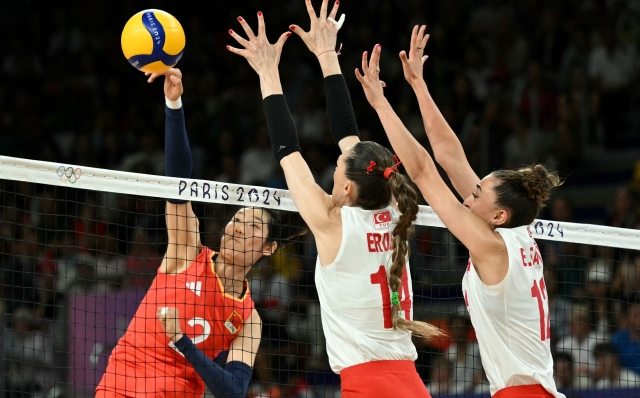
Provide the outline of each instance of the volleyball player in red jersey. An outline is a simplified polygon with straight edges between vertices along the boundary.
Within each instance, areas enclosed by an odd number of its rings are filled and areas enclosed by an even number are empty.
[[[218,397],[244,397],[251,377],[253,365],[261,337],[261,321],[250,295],[246,275],[261,257],[271,255],[278,247],[278,214],[267,209],[245,208],[238,211],[225,227],[219,254],[201,244],[198,220],[189,201],[168,200],[166,206],[166,221],[168,236],[168,246],[157,275],[127,329],[110,356],[106,371],[96,390],[96,397],[202,397],[206,385]],[[181,97],[183,91],[180,70],[172,69],[166,73],[164,87],[166,101],[165,156],[167,176],[189,178],[192,166],[191,154],[185,128]],[[151,75],[148,79],[150,83],[160,75]]]

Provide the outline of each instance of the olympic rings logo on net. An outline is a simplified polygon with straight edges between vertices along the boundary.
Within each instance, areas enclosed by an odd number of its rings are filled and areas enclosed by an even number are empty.
[[[73,184],[82,177],[82,171],[80,168],[76,168],[75,170],[71,167],[60,166],[56,173],[60,179],[61,182],[68,182]]]

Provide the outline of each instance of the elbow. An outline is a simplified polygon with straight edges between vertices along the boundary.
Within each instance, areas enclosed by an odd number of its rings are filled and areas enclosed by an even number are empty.
[[[434,148],[434,160],[442,167],[446,170],[455,166],[458,161],[466,158],[464,151],[461,144],[458,142],[447,147],[437,148],[439,149]]]
[[[407,173],[409,177],[415,184],[419,184],[421,182],[428,182],[426,181],[427,179],[429,174],[424,165],[419,165],[418,167],[414,168],[406,168]]]

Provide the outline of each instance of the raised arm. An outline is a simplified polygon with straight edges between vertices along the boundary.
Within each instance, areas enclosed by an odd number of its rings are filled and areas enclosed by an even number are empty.
[[[165,75],[164,88],[166,102],[165,111],[165,174],[170,177],[185,178],[190,178],[192,169],[192,157],[185,125],[184,110],[182,106],[181,97],[183,91],[181,70],[172,68],[164,74],[147,74],[149,83],[153,82],[158,76]],[[160,268],[160,272],[167,273],[177,273],[187,268],[197,256],[201,248],[198,220],[193,211],[190,201],[169,199],[166,204],[166,222],[168,237],[168,246]]]
[[[327,16],[328,6],[328,0],[323,0],[320,11],[320,17],[317,16],[309,0],[305,0],[311,26],[309,32],[305,31],[297,25],[291,25],[290,29],[299,36],[318,60],[323,73],[326,92],[326,101],[331,133],[334,141],[344,153],[360,141],[358,127],[356,122],[351,100],[347,86],[338,61],[338,52],[335,50],[338,32],[345,20],[344,13],[337,22],[336,19],[340,1],[335,2],[329,16]]]
[[[265,114],[274,155],[283,168],[290,193],[302,217],[317,238],[325,235],[329,236],[336,233],[336,228],[340,228],[340,224],[335,222],[337,216],[339,222],[339,210],[329,195],[325,193],[315,181],[307,164],[301,155],[295,124],[289,110],[283,93],[278,70],[278,65],[282,48],[290,32],[284,33],[276,43],[271,45],[266,38],[263,15],[259,12],[258,19],[258,33],[257,37],[244,19],[238,18],[249,40],[246,40],[231,30],[230,34],[245,48],[241,49],[227,46],[230,51],[244,57],[259,75]]]
[[[371,57],[371,61],[367,63],[367,53],[363,53],[362,66],[364,76],[356,68],[356,76],[363,86],[367,99],[377,113],[393,148],[402,161],[409,176],[416,184],[424,197],[445,225],[468,249],[471,257],[483,281],[489,285],[501,281],[506,273],[506,268],[495,264],[507,265],[504,241],[487,223],[460,203],[441,178],[430,155],[405,127],[384,96],[382,84],[378,77],[379,71],[380,45],[374,48]]]
[[[463,199],[471,195],[480,180],[469,164],[460,141],[448,124],[436,105],[428,90],[426,83],[423,77],[423,65],[428,56],[423,56],[423,52],[430,35],[425,35],[426,25],[420,28],[416,25],[413,30],[411,38],[410,49],[408,55],[404,50],[400,53],[405,77],[412,87],[417,97],[427,136],[434,152],[435,159],[444,169],[457,192]]]

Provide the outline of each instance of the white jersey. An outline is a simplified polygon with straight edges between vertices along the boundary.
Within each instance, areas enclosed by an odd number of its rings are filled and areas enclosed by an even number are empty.
[[[504,239],[507,248],[509,265],[507,274],[503,281],[493,286],[487,286],[480,279],[470,259],[462,283],[465,301],[479,342],[482,363],[490,383],[491,395],[506,387],[535,384],[539,384],[556,397],[565,397],[557,391],[553,375],[553,361],[550,348],[550,319],[547,294],[543,274],[543,264],[539,249],[527,225],[511,229],[495,229]]]
[[[388,285],[388,273],[392,264],[392,232],[398,213],[391,207],[375,211],[346,206],[341,208],[342,228],[342,242],[335,260],[331,265],[322,266],[318,258],[316,265],[315,280],[321,306],[321,315],[331,369],[336,373],[347,367],[376,360],[416,360],[417,353],[409,332],[393,329],[391,321],[391,291]],[[402,278],[402,286],[398,291],[404,318],[411,321],[413,314],[411,279],[407,262]]]

